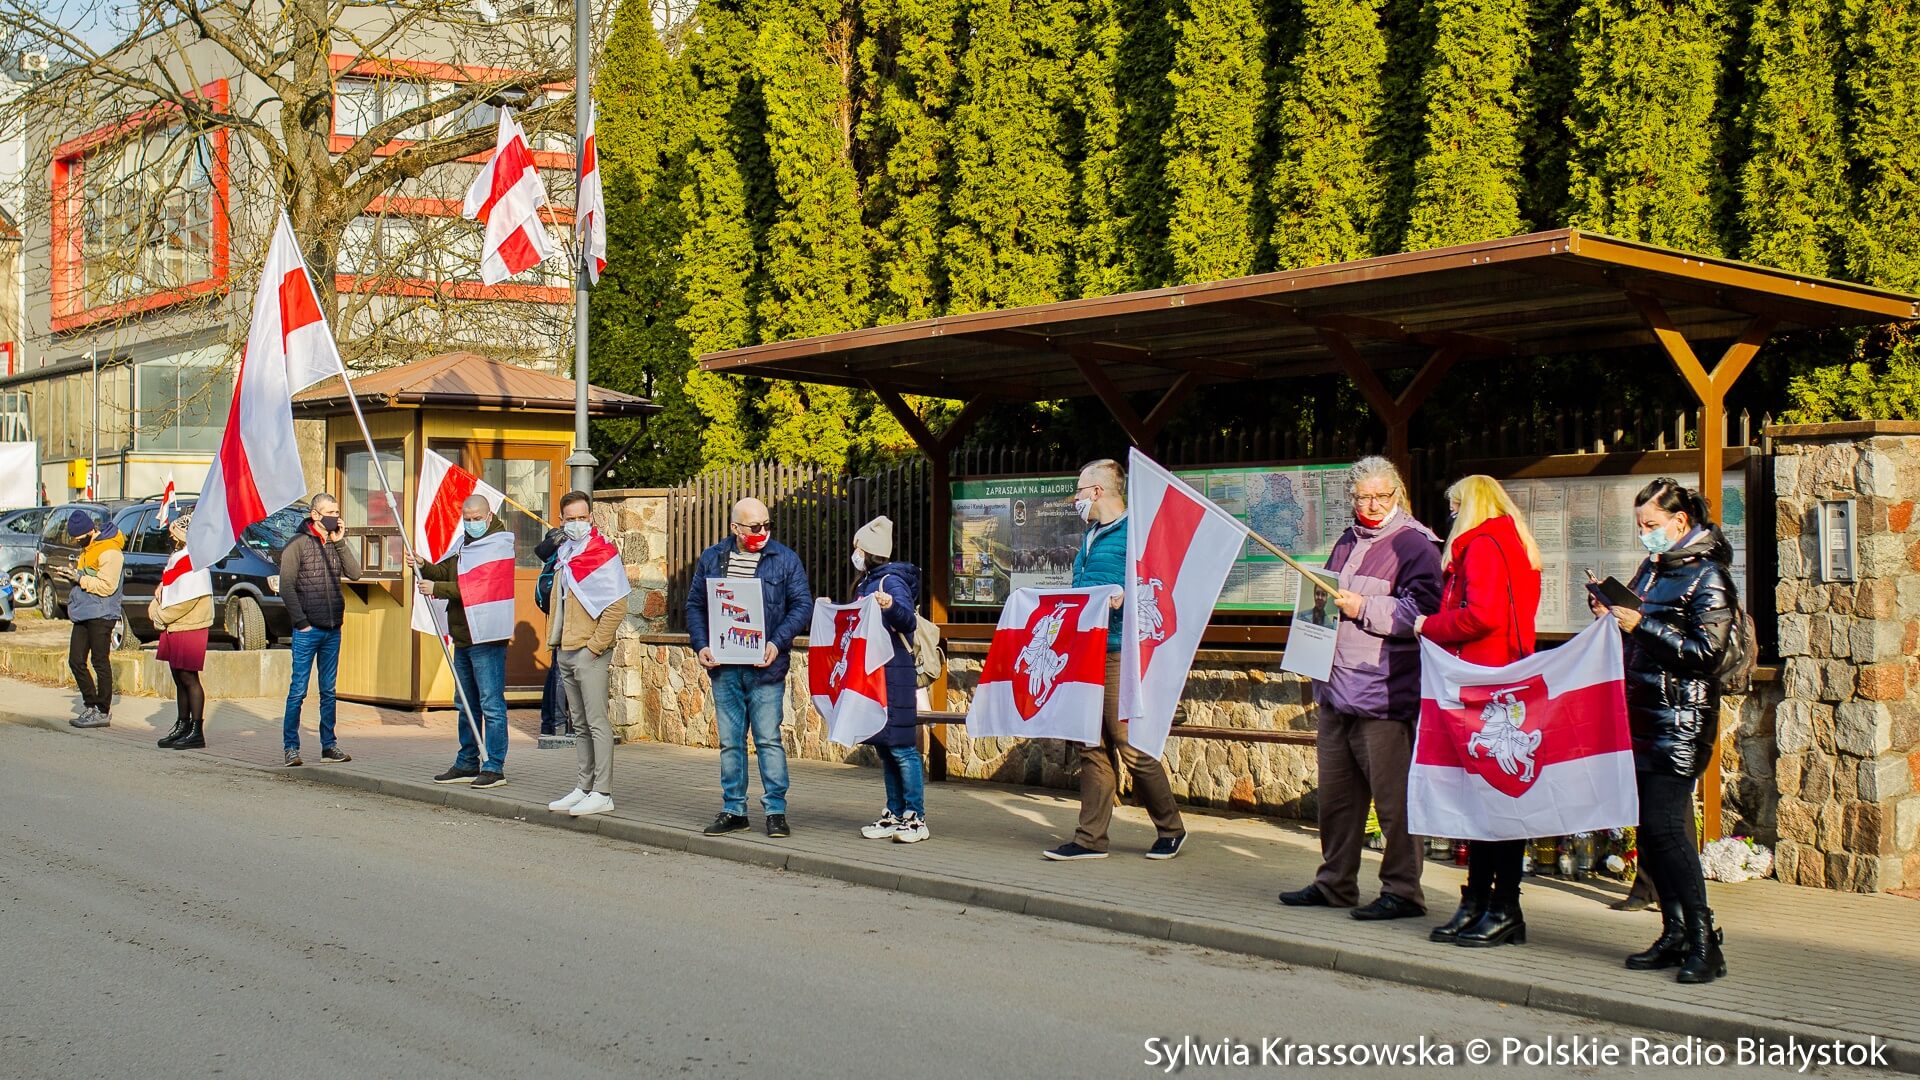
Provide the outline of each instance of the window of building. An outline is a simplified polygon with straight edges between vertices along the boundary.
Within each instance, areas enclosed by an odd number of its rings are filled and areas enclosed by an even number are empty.
[[[233,378],[223,346],[211,346],[149,361],[137,366],[138,400],[136,404],[139,420],[135,433],[135,446],[144,450],[217,451],[232,397]]]
[[[487,458],[483,462],[482,479],[522,507],[550,521],[555,516],[551,505],[554,499],[551,462],[544,460]],[[547,527],[542,521],[510,505],[502,505],[502,521],[514,532],[517,567],[539,569],[542,563],[532,550],[545,536]]]
[[[176,289],[211,278],[214,274],[216,195],[213,173],[213,149],[207,137],[189,137],[175,127],[138,136],[88,156],[82,173],[80,250],[83,302],[89,309]]]

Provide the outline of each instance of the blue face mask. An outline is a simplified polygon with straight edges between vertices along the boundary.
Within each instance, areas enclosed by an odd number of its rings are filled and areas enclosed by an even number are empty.
[[[464,520],[463,525],[468,538],[477,539],[484,535],[488,527],[488,522],[484,520]]]
[[[1649,553],[1655,555],[1666,553],[1672,549],[1676,542],[1663,528],[1657,528],[1639,534],[1639,540]]]

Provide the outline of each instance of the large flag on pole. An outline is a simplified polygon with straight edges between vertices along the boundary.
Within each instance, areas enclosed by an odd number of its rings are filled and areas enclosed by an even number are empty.
[[[579,171],[576,193],[575,225],[576,241],[581,244],[589,282],[596,285],[607,261],[605,206],[601,175],[597,165],[595,130],[597,115],[590,94],[585,98],[588,111],[585,135],[579,154]]]
[[[498,514],[505,498],[504,494],[429,448],[423,452],[421,474],[416,490],[413,548],[427,562],[439,562],[455,552],[463,535],[462,506],[468,497],[479,493],[487,499],[494,513]],[[410,623],[414,630],[438,636],[444,633],[446,601],[428,598],[415,592]]]
[[[1621,636],[1613,620],[1601,618],[1565,645],[1496,669],[1472,665],[1421,638],[1421,715],[1408,783],[1409,832],[1484,841],[1563,835],[1636,824],[1639,814],[1624,689]]]
[[[167,525],[173,514],[176,491],[176,484],[173,474],[170,469],[166,476],[156,518],[158,524],[163,527]]]
[[[512,531],[501,530],[461,544],[458,555],[457,574],[461,600],[472,643],[478,644],[510,640],[516,626],[514,544]]]
[[[884,730],[889,705],[884,668],[894,655],[893,636],[884,629],[876,595],[870,595],[857,602],[840,606],[817,597],[809,636],[808,671],[812,701],[827,724],[829,740],[842,745],[856,745]]]
[[[1124,591],[1112,585],[1073,590],[1016,589],[1007,601],[990,646],[966,720],[969,737],[1057,738],[1088,745],[1100,744],[1105,691],[1108,629],[1111,602]]]
[[[596,527],[581,541],[565,540],[556,556],[556,577],[565,593],[574,597],[593,619],[597,619],[613,603],[630,594],[631,588],[619,550]]]
[[[1133,447],[1128,465],[1128,532],[1129,600],[1123,616],[1119,699],[1120,716],[1128,721],[1128,742],[1143,753],[1160,757],[1197,648],[1226,578],[1241,553],[1249,528]]]
[[[291,395],[343,370],[332,334],[321,312],[305,266],[287,218],[283,211],[272,237],[254,303],[249,331],[222,440],[191,518],[187,547],[189,569],[205,569],[226,556],[244,529],[303,497],[306,485],[294,435]]]
[[[513,119],[509,108],[499,109],[496,150],[464,197],[463,217],[485,223],[481,270],[483,284],[496,285],[546,260],[552,253],[552,245],[537,211],[549,201],[524,133]]]

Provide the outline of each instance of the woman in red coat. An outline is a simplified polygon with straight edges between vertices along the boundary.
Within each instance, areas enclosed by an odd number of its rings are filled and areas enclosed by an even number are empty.
[[[1535,646],[1535,618],[1541,592],[1540,551],[1510,497],[1493,477],[1471,474],[1446,491],[1455,519],[1443,553],[1444,579],[1440,610],[1416,622],[1416,632],[1472,664],[1497,668],[1532,654]],[[1473,948],[1525,942],[1525,922],[1518,902],[1525,840],[1485,841],[1470,842],[1468,879],[1460,906],[1452,918],[1431,932],[1430,939]]]

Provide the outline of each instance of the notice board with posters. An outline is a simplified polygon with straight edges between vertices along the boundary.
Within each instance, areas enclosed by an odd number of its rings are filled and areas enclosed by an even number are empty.
[[[1073,561],[1085,527],[1071,505],[1077,474],[960,480],[952,483],[951,603],[956,606],[994,607],[1003,604],[1014,588],[1070,587]],[[1296,558],[1315,566],[1321,563],[1351,518],[1344,462],[1175,470],[1175,475]],[[1269,613],[1290,611],[1296,600],[1299,577],[1288,565],[1249,539],[1223,587],[1217,609]]]
[[[1542,594],[1535,625],[1540,633],[1576,633],[1590,624],[1593,617],[1587,603],[1586,572],[1590,567],[1598,578],[1614,577],[1628,584],[1647,553],[1639,541],[1632,500],[1657,476],[1667,476],[1690,488],[1699,485],[1698,467],[1657,469],[1661,458],[1680,457],[1697,463],[1697,455],[1686,451],[1650,454],[1629,473],[1567,476],[1534,475],[1512,476],[1500,480],[1531,529],[1542,554]],[[1748,495],[1749,472],[1745,465],[1729,461],[1723,477],[1723,490],[1711,507],[1734,551],[1732,574],[1743,604],[1752,611],[1749,580]],[[1502,471],[1467,466],[1463,471],[1483,471],[1498,478]]]

